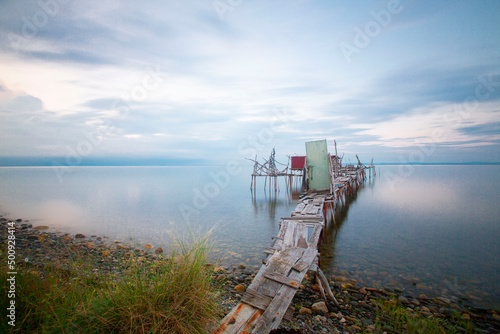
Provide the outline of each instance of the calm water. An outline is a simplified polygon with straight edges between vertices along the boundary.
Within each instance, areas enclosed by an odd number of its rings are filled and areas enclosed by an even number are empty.
[[[474,304],[500,308],[500,249],[498,242],[500,235],[500,166],[380,166],[376,177],[370,178],[345,209],[335,215],[336,226],[330,220],[322,253],[322,267],[329,273],[346,273],[370,286],[388,286],[402,289],[409,294],[440,295],[465,298]],[[34,225],[49,225],[56,231],[106,236],[113,240],[135,240],[138,244],[168,245],[172,236],[213,229],[217,255],[227,263],[245,263],[250,266],[258,266],[263,256],[262,252],[277,232],[279,218],[288,216],[295,206],[298,193],[289,194],[282,182],[280,193],[275,196],[263,191],[264,179],[259,179],[256,193],[252,194],[249,188],[251,167],[242,167],[235,171],[224,166],[213,167],[76,167],[60,180],[52,168],[0,168],[0,211],[11,218],[29,219]]]

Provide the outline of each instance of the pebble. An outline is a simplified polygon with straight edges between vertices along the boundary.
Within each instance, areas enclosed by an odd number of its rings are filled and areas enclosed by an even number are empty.
[[[244,292],[245,291],[245,287],[241,284],[239,284],[235,286],[234,289],[236,291]]]
[[[328,313],[328,309],[325,302],[318,302],[312,305],[312,309],[314,312],[323,313],[325,314]]]
[[[312,310],[306,307],[302,307],[301,309],[300,307],[299,314],[304,315],[312,315]]]
[[[162,253],[163,253],[163,251],[162,247],[158,247],[155,251],[155,253],[159,254]]]

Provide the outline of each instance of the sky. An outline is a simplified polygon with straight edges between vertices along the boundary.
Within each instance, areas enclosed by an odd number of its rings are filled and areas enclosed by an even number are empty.
[[[336,141],[339,155],[344,154],[344,161],[355,161],[355,153],[365,162],[426,163],[449,162],[500,162],[500,1],[345,1],[279,0],[93,1],[58,0],[18,1],[0,0],[0,165],[17,164],[221,164],[253,158],[264,159],[274,147],[279,161],[286,162],[287,155],[305,154],[305,141],[326,139],[331,153]]]

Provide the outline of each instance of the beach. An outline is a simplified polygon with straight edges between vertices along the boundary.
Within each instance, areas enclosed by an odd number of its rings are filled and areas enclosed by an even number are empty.
[[[291,321],[284,320],[278,329],[278,333],[392,333],[404,329],[405,323],[398,323],[390,316],[396,312],[406,312],[414,324],[420,318],[436,320],[445,328],[452,329],[456,332],[485,333],[497,333],[500,329],[500,315],[498,310],[469,306],[462,300],[443,297],[429,297],[422,295],[415,298],[396,288],[387,287],[377,288],[362,285],[354,279],[339,274],[328,277],[331,288],[339,302],[340,308],[329,302],[325,303],[312,276],[307,276],[292,302],[294,312]],[[28,221],[1,217],[1,237],[3,246],[7,244],[8,234],[8,226],[15,226],[16,262],[23,262],[22,270],[28,270],[43,279],[44,273],[53,269],[75,271],[74,265],[79,258],[84,258],[93,265],[93,271],[107,273],[126,273],[131,260],[148,265],[160,260],[167,250],[152,246],[121,242],[110,240],[104,236],[61,233],[54,232],[47,226],[40,225],[34,226]],[[256,273],[255,267],[248,267],[243,263],[228,265],[213,262],[205,264],[212,276],[211,289],[217,301],[219,317],[223,316],[237,304]]]

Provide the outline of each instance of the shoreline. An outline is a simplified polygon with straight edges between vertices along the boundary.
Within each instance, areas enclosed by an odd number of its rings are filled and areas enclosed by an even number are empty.
[[[424,295],[415,298],[395,289],[387,288],[380,289],[362,285],[350,277],[329,275],[329,279],[331,288],[340,304],[340,309],[329,302],[325,304],[310,275],[304,280],[291,305],[295,310],[292,322],[284,320],[279,328],[284,333],[323,333],[356,333],[371,332],[376,333],[391,332],[390,326],[380,326],[381,312],[385,307],[398,307],[417,317],[424,317],[430,319],[440,319],[456,327],[457,332],[468,332],[465,327],[470,326],[474,329],[471,333],[496,333],[500,331],[500,312],[489,308],[473,307],[442,297],[429,298]],[[48,227],[33,226],[28,221],[8,219],[0,216],[0,238],[6,245],[8,221],[16,225],[16,262],[24,261],[38,271],[46,270],[53,266],[64,268],[72,264],[72,253],[83,254],[95,267],[94,271],[113,272],[121,270],[119,260],[135,257],[137,261],[152,263],[162,255],[163,249],[134,245],[111,241],[105,237],[89,236],[49,231]],[[222,316],[228,313],[240,300],[244,291],[257,272],[240,264],[222,266],[207,264],[212,272],[213,286],[217,291],[219,309]]]

